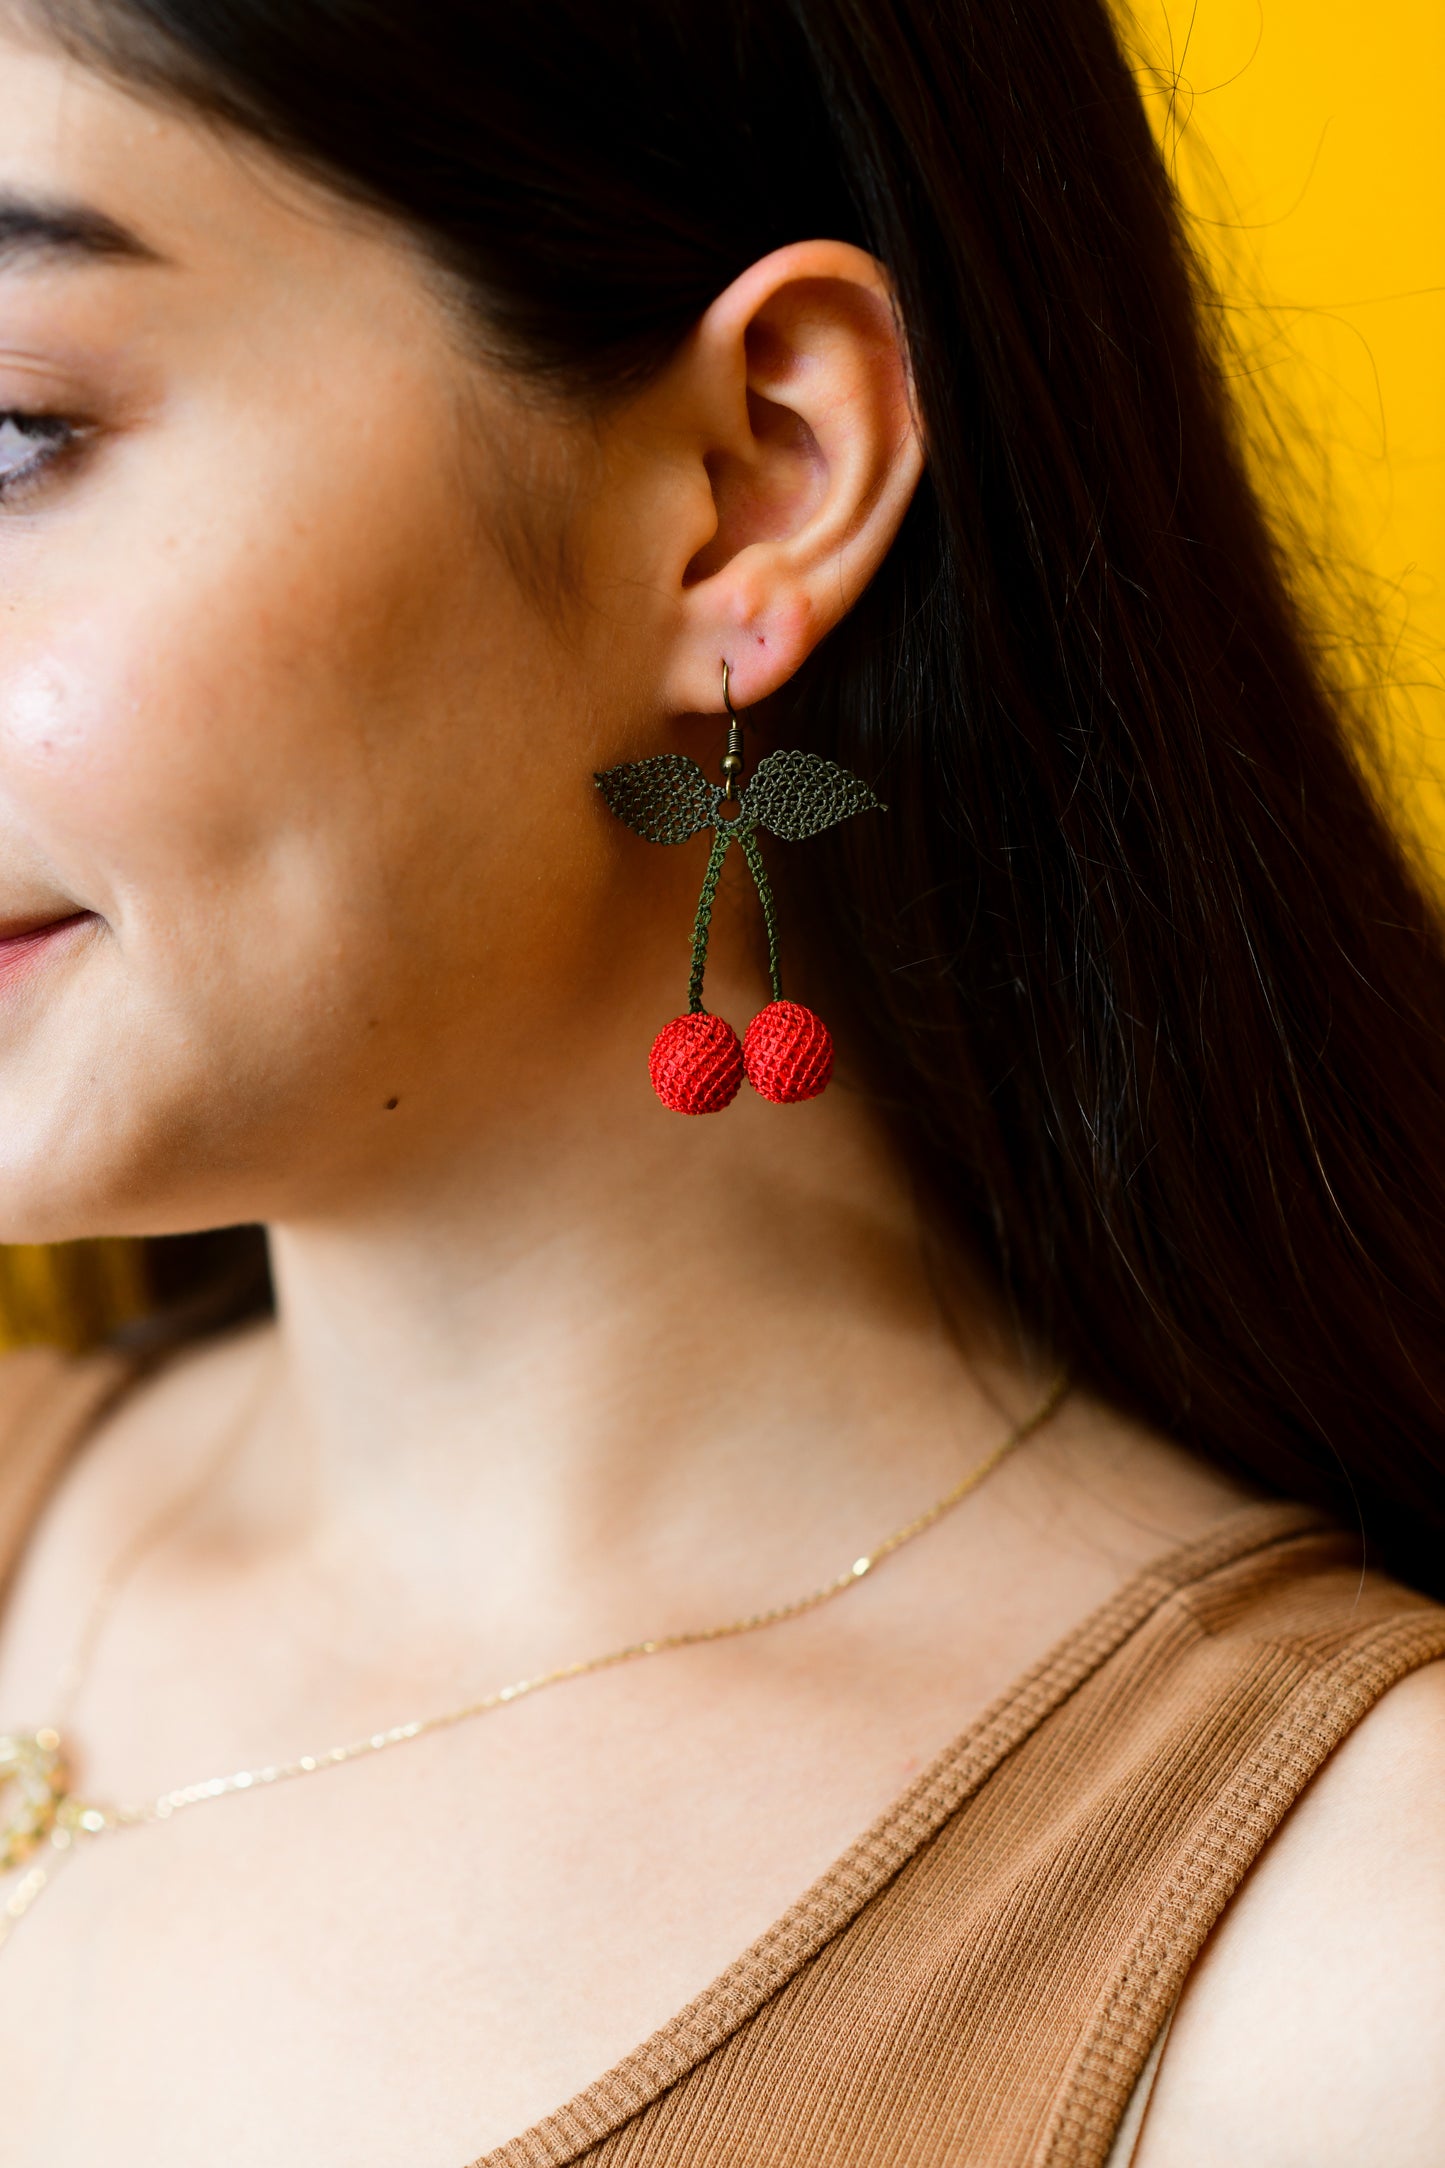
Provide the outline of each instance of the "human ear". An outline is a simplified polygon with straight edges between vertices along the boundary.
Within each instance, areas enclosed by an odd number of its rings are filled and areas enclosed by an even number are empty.
[[[886,276],[874,258],[846,243],[806,242],[784,248],[755,264],[712,304],[675,366],[670,390],[674,428],[682,426],[688,505],[664,576],[671,591],[673,625],[662,694],[674,712],[707,713],[720,708],[721,662],[729,661],[733,701],[750,705],[785,683],[863,591],[895,537],[922,473],[923,451],[900,330]]]

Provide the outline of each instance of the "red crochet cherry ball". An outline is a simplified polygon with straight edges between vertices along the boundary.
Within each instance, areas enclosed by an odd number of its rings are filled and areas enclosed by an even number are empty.
[[[750,1023],[742,1045],[742,1057],[748,1079],[761,1096],[777,1104],[795,1104],[815,1097],[825,1089],[833,1072],[834,1050],[829,1030],[818,1016],[803,1005],[779,999],[767,1005]]]
[[[652,1083],[657,1095],[670,1110],[683,1114],[700,1115],[724,1109],[739,1090],[744,1072],[743,1050],[731,1025],[709,1012],[701,1011],[678,1017],[661,1029],[652,1046],[649,1064]]]

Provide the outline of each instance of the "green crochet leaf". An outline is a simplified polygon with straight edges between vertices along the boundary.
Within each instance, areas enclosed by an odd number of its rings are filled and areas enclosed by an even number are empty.
[[[720,792],[693,760],[681,754],[669,754],[620,765],[595,775],[595,780],[612,812],[643,839],[664,844],[681,844],[715,823]]]
[[[866,809],[887,810],[869,786],[847,769],[819,756],[795,750],[778,750],[764,757],[741,792],[742,814],[785,840],[805,840]]]

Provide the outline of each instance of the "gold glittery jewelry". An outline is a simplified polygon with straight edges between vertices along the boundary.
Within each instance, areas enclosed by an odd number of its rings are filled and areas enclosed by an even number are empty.
[[[835,1577],[799,1598],[720,1624],[661,1635],[525,1678],[443,1713],[403,1723],[353,1742],[292,1760],[215,1777],[172,1790],[140,1803],[121,1805],[88,1804],[70,1790],[69,1763],[60,1729],[51,1726],[29,1735],[0,1735],[0,1808],[13,1795],[0,1835],[0,1872],[31,1864],[0,1908],[0,1947],[49,1882],[57,1865],[82,1842],[128,1828],[163,1822],[189,1807],[311,1775],[464,1723],[552,1686],[661,1654],[746,1635],[808,1614],[853,1588],[892,1554],[934,1526],[978,1487],[1012,1451],[1053,1417],[1068,1391],[1069,1379],[1061,1374],[1041,1403],[955,1485],[918,1516],[894,1531]],[[240,1442],[242,1424],[198,1483],[143,1530],[105,1580],[78,1646],[86,1662],[95,1652],[104,1620],[129,1572],[175,1523]],[[69,1698],[78,1692],[85,1665],[73,1662],[68,1671]]]

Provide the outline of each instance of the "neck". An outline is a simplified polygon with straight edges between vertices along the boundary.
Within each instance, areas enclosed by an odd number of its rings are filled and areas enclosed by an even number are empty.
[[[282,1226],[273,1237],[280,1310],[275,1397],[251,1461],[258,1510],[286,1540],[337,1544],[476,1617],[480,1605],[511,1616],[557,1594],[629,1625],[768,1601],[829,1573],[950,1486],[1026,1408],[1039,1380],[1013,1377],[986,1339],[981,1305],[965,1308],[963,1338],[946,1323],[908,1183],[871,1124],[842,1093],[798,1111],[738,1104],[722,1123],[648,1121],[643,1148],[599,1152],[595,1128],[496,1157],[358,1214]]]

